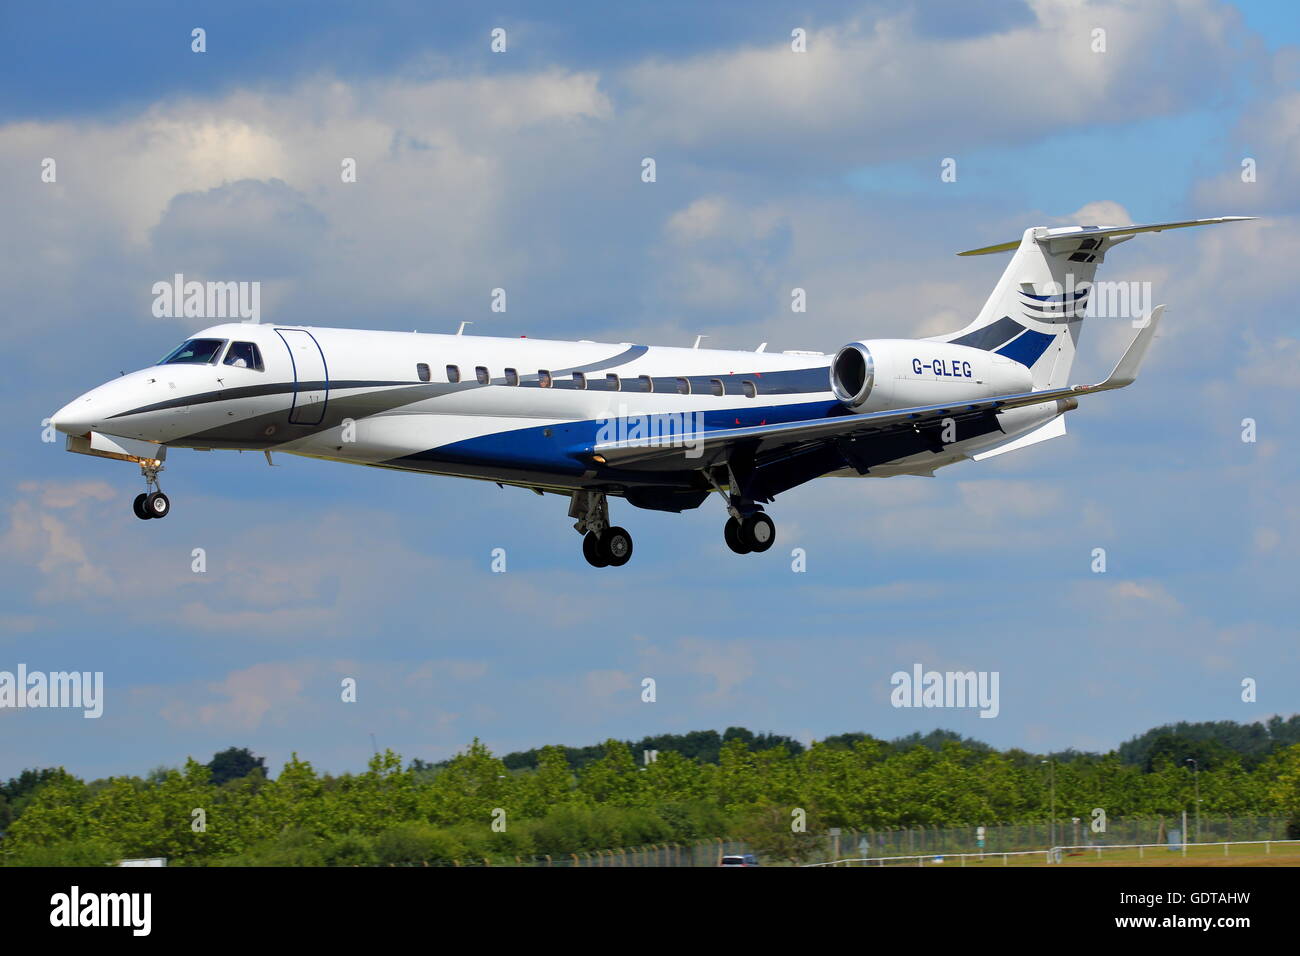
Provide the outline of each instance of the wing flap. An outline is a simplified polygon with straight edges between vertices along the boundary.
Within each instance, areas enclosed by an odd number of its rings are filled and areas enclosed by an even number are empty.
[[[1066,435],[1065,418],[1058,415],[1042,425],[1016,438],[1004,442],[982,452],[977,453],[971,456],[974,461],[982,461],[1008,452],[1022,449],[1041,442]]]

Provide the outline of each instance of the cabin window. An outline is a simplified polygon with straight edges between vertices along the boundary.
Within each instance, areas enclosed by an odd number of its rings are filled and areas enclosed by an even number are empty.
[[[722,396],[726,393],[721,379],[709,379],[711,392],[715,396]]]
[[[446,365],[446,371],[447,381],[454,384],[460,382],[460,371],[458,365]]]
[[[504,371],[505,383],[509,386],[517,386],[519,383],[519,376],[517,370],[513,368],[506,368]]]
[[[587,388],[587,380],[585,374],[580,372],[575,372],[571,374],[575,389],[584,390]]]
[[[551,373],[547,370],[538,370],[539,387],[544,388],[551,388],[553,384]]]
[[[688,379],[680,377],[675,380],[677,393],[683,395],[687,395],[691,394],[691,387]]]
[[[161,360],[158,364],[215,364],[227,340],[221,339],[192,339],[186,341]]]
[[[252,342],[237,342],[232,343],[223,362],[224,365],[249,369],[263,372],[264,367],[258,346]]]
[[[742,384],[744,395],[748,398],[755,398],[757,393],[756,385],[753,381],[745,380]]]
[[[429,365],[425,363],[417,363],[417,375],[420,381],[425,382],[431,381],[431,373]]]
[[[606,375],[607,383],[612,391],[621,391],[621,381],[619,375],[612,373]]]
[[[641,375],[638,379],[641,386],[640,390],[646,392],[654,392],[653,379],[648,375]]]
[[[486,367],[478,366],[476,369],[476,377],[479,384],[486,385],[490,383],[490,376]]]

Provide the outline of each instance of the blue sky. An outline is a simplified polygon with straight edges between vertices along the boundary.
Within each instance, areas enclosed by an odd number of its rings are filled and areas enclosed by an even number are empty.
[[[277,768],[292,750],[333,772],[363,767],[374,739],[410,758],[443,759],[478,736],[498,751],[736,724],[811,739],[855,729],[889,737],[943,725],[1005,747],[1106,749],[1159,722],[1289,715],[1300,698],[1294,587],[1300,536],[1295,435],[1300,336],[1289,280],[1300,243],[1300,23],[1291,3],[896,3],[615,6],[451,5],[252,4],[7,6],[0,14],[0,251],[5,369],[0,669],[103,670],[108,694],[101,720],[61,711],[0,711],[0,776],[58,763],[87,776],[136,772],[247,745]],[[128,510],[140,483],[133,466],[71,455],[41,440],[41,420],[84,389],[160,357],[193,328],[150,315],[152,283],[173,275],[263,282],[263,321],[344,326],[506,334],[684,345],[705,332],[712,346],[833,349],[859,337],[937,334],[964,326],[993,287],[1005,260],[952,253],[1017,237],[1026,225],[1175,219],[1258,214],[1261,222],[1138,238],[1112,253],[1100,278],[1151,282],[1169,312],[1140,382],[1069,415],[1069,437],[925,479],[823,480],[784,494],[773,507],[779,542],[767,555],[738,558],[724,548],[718,502],[679,517],[612,505],[636,539],[636,558],[619,572],[593,572],[582,560],[562,500],[484,484],[237,453],[176,451],[162,477],[174,507],[166,522],[139,522]],[[889,676],[913,665],[1001,672],[1001,714],[891,708]],[[1076,380],[1102,377],[1132,333],[1125,323],[1095,318],[1084,327]],[[358,159],[358,183],[339,183],[341,157]],[[807,289],[809,312],[789,313],[791,287]],[[509,312],[489,312],[489,290],[507,288]],[[208,53],[190,52],[192,27],[207,29]],[[488,51],[492,28],[507,29],[507,53]],[[340,702],[342,678],[358,679],[358,702]],[[656,158],[658,182],[640,182],[642,157]],[[794,27],[808,31],[808,53],[789,51]],[[491,573],[492,549],[506,549],[508,573]],[[1107,549],[1107,573],[1091,573],[1093,548]],[[657,680],[657,702],[641,702],[641,678]],[[57,160],[57,182],[40,182],[43,158]],[[945,157],[957,159],[957,182],[939,181]],[[1241,701],[1242,679],[1258,680],[1258,701]],[[1241,442],[1242,419],[1257,421],[1258,442]],[[202,547],[209,569],[191,572],[191,549]],[[807,572],[792,571],[791,548],[805,549]],[[1256,161],[1257,181],[1241,182],[1242,159]]]

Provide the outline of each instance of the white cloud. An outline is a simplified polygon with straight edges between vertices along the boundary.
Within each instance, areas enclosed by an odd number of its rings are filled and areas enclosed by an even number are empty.
[[[1203,206],[1233,210],[1233,214],[1256,214],[1274,216],[1280,213],[1294,214],[1300,211],[1300,192],[1294,187],[1300,172],[1300,91],[1285,89],[1254,106],[1238,125],[1232,137],[1233,144],[1240,144],[1237,155],[1225,155],[1225,171],[1200,183],[1195,190],[1195,199]],[[1250,160],[1249,174],[1245,165]]]
[[[1117,604],[1124,605],[1132,604],[1139,605],[1149,605],[1163,612],[1175,612],[1181,609],[1179,602],[1171,596],[1161,583],[1152,581],[1141,582],[1132,580],[1117,581],[1111,588],[1110,592]]]
[[[271,710],[281,714],[293,706],[305,686],[302,665],[294,663],[268,662],[253,665],[245,669],[228,674],[225,679],[211,686],[211,690],[225,700],[198,705],[195,715],[199,723],[244,730],[256,729]],[[176,720],[175,711],[167,715]]]
[[[1063,225],[1126,225],[1134,223],[1131,215],[1123,205],[1112,200],[1100,200],[1087,203],[1078,210],[1064,217],[1059,217],[1056,221]]]
[[[84,543],[80,530],[92,510],[92,503],[105,500],[112,492],[104,483],[96,481],[69,483],[27,481],[19,485],[19,497],[9,505],[9,526],[0,541],[0,551],[8,562],[33,568],[39,572],[42,583],[36,595],[38,600],[49,601],[79,597],[84,600],[93,600],[113,593],[110,563],[94,559]]]
[[[152,281],[176,271],[195,273],[209,267],[238,271],[232,279],[271,279],[284,272],[285,256],[305,257],[314,267],[309,285],[294,288],[297,304],[368,298],[374,310],[429,301],[434,293],[474,289],[478,295],[516,275],[522,260],[510,240],[511,196],[529,196],[549,178],[569,178],[567,157],[583,150],[590,127],[608,119],[612,110],[594,75],[547,70],[529,74],[417,81],[395,78],[348,84],[311,78],[285,91],[240,90],[211,99],[181,98],[159,101],[143,112],[95,122],[26,122],[0,126],[0,161],[11,228],[0,241],[0,275],[22,291],[17,307],[59,323],[83,317],[88,304],[66,278],[111,277],[115,311],[146,317]],[[28,189],[37,156],[58,161],[58,182]],[[341,182],[341,163],[346,157],[357,160],[357,183]]]
[[[944,37],[916,33],[910,12],[875,17],[869,13],[836,26],[809,32],[807,54],[793,53],[784,39],[763,47],[708,52],[683,60],[655,59],[631,68],[620,78],[633,95],[632,117],[647,139],[707,156],[725,153],[733,163],[739,150],[751,163],[841,167],[850,155],[862,165],[934,149],[935,163],[958,145],[1025,142],[1074,125],[1097,121],[1122,122],[1197,106],[1220,89],[1229,68],[1249,54],[1233,45],[1242,38],[1239,18],[1211,0],[1189,0],[1175,5],[1112,3],[1065,3],[1037,0],[1032,22],[977,36]],[[1106,29],[1106,53],[1093,52],[1093,29]],[[1177,61],[1159,54],[1161,50],[1178,50]]]
[[[677,652],[681,654],[687,672],[706,677],[714,682],[713,690],[706,697],[705,702],[722,701],[732,696],[736,690],[755,674],[757,666],[753,650],[749,643],[737,640],[729,641],[706,640],[695,638],[684,638],[677,642]]]

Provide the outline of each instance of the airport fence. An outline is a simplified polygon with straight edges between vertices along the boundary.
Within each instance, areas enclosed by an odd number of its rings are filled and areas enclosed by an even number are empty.
[[[1148,861],[1161,865],[1161,854],[1172,853],[1202,866],[1247,856],[1251,865],[1258,865],[1260,855],[1271,857],[1276,846],[1278,854],[1293,854],[1300,845],[1300,839],[1192,843],[1182,842],[1144,845],[1094,844],[1075,846],[1058,846],[1043,850],[934,854],[886,857],[841,858],[833,861],[804,864],[810,868],[879,866],[924,866],[954,865],[959,866],[1066,865],[1079,861],[1089,864],[1102,862],[1138,864]]]
[[[1103,831],[1093,833],[1090,819],[1077,818],[1021,824],[999,824],[976,827],[945,828],[920,826],[906,829],[880,830],[844,830],[840,837],[839,856],[848,854],[879,857],[986,851],[1005,852],[1045,849],[1054,846],[1156,845],[1168,842],[1171,834],[1182,830],[1182,817],[1107,819]],[[1288,838],[1287,820],[1281,817],[1231,816],[1202,817],[1198,831],[1195,817],[1189,815],[1187,822],[1187,843],[1280,840]]]
[[[1155,846],[1181,842],[1182,817],[1107,819],[1104,831],[1093,833],[1090,820],[1069,818],[1052,823],[1002,824],[949,828],[925,826],[897,829],[845,828],[811,837],[814,846],[805,864],[827,863],[848,858],[862,859],[911,858],[961,854],[1031,853],[1064,846],[1089,848]],[[697,867],[718,865],[724,856],[756,852],[743,841],[712,839],[689,843],[620,848],[559,855],[513,856],[433,861],[412,861],[395,866],[425,866]],[[1231,816],[1202,817],[1198,828],[1194,817],[1188,816],[1186,842],[1192,844],[1283,841],[1291,836],[1285,817]],[[760,864],[779,865],[786,861],[763,859],[760,853]]]
[[[619,848],[567,854],[520,856],[500,856],[454,860],[416,861],[389,865],[400,866],[512,866],[545,867],[703,867],[718,866],[723,856],[752,852],[744,842],[718,839],[682,844],[661,844],[637,847]]]

